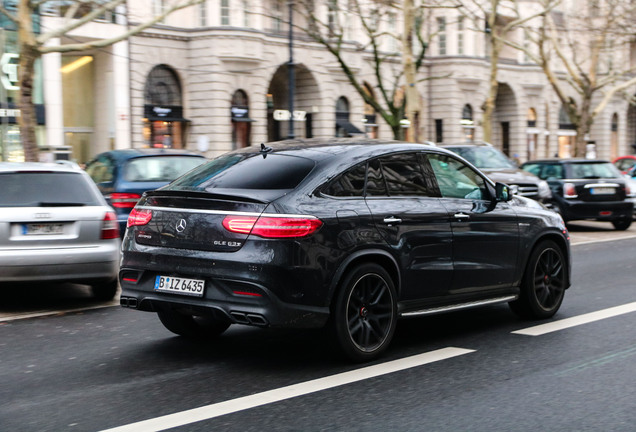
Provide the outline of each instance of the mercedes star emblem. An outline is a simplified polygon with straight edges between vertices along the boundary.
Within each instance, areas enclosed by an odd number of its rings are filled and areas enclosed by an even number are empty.
[[[180,219],[177,224],[176,227],[177,232],[181,233],[182,232],[185,230],[187,224],[185,219]]]

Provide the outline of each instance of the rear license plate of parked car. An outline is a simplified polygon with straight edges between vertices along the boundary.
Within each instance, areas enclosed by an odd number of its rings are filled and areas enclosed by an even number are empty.
[[[202,297],[204,290],[204,280],[200,280],[168,276],[158,275],[156,279],[154,287],[155,291]]]
[[[593,188],[590,190],[592,195],[604,195],[613,194],[615,193],[615,189],[610,187],[596,187],[598,188]]]
[[[22,235],[54,235],[63,233],[63,223],[29,223],[22,225]]]

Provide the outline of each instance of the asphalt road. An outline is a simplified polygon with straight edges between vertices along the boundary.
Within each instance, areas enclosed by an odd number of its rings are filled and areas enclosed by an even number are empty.
[[[321,331],[276,331],[234,326],[218,340],[207,344],[186,342],[165,330],[154,315],[94,303],[82,287],[66,286],[55,292],[39,286],[8,295],[0,310],[0,431],[42,431],[159,430],[166,427],[181,431],[423,431],[634,431],[636,422],[636,294],[633,281],[636,251],[636,230],[617,232],[602,224],[572,224],[574,282],[558,315],[534,336],[529,335],[538,323],[519,320],[503,305],[400,322],[392,348],[381,360],[367,365],[352,365],[342,360]]]

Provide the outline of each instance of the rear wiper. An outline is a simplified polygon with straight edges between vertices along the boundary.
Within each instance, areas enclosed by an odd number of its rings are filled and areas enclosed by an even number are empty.
[[[70,207],[83,206],[87,205],[85,203],[73,202],[38,202],[35,206],[42,207]]]

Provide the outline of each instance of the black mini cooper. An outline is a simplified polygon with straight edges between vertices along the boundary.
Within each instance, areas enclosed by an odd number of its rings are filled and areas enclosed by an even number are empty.
[[[316,139],[287,141],[231,152],[204,164],[159,190],[145,193],[129,216],[120,274],[122,306],[157,313],[166,329],[187,337],[218,336],[232,324],[304,328],[328,326],[343,352],[354,361],[371,360],[385,350],[392,339],[398,318],[415,317],[476,306],[507,302],[515,313],[527,318],[548,318],[556,313],[570,284],[570,254],[568,233],[560,216],[529,199],[511,195],[508,186],[494,182],[457,155],[435,146],[363,139]]]

